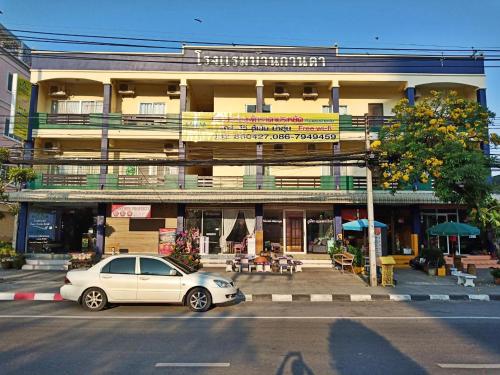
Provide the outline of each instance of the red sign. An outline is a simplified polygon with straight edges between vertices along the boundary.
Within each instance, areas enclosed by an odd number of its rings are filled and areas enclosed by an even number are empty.
[[[128,205],[112,204],[111,217],[135,218],[151,218],[151,205]]]
[[[169,255],[173,252],[176,239],[176,228],[160,228],[159,231],[159,254],[168,255]]]

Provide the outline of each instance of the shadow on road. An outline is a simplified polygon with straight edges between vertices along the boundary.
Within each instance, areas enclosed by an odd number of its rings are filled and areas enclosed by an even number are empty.
[[[376,374],[409,374],[413,375],[422,374],[427,374],[428,372],[416,362],[393,346],[387,339],[360,323],[350,320],[340,320],[331,325],[329,339],[330,364],[332,369],[336,369],[336,373],[348,375],[365,374],[375,375]]]
[[[276,375],[314,375],[314,372],[308,367],[303,358],[301,352],[289,352],[285,357],[277,370]]]

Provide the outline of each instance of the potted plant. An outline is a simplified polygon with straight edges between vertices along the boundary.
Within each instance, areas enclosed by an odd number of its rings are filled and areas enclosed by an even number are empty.
[[[496,269],[491,270],[491,273],[494,279],[494,281],[496,285],[500,285],[500,268],[496,268]]]
[[[13,264],[13,259],[16,255],[16,252],[12,249],[11,244],[7,243],[1,243],[0,246],[0,264],[1,268],[5,269],[9,269],[12,268]]]
[[[425,258],[425,264],[424,269],[428,274],[430,276],[434,276],[437,274],[437,270],[445,265],[445,262],[443,254],[441,250],[436,248],[429,248],[424,250],[422,253],[422,257]]]
[[[351,245],[348,245],[348,252],[354,255],[353,266],[355,274],[359,274],[363,272],[363,254],[361,248],[356,247]]]

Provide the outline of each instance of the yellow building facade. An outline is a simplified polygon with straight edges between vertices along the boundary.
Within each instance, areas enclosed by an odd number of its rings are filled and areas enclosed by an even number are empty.
[[[342,223],[366,216],[365,170],[358,156],[365,152],[365,128],[369,127],[369,137],[375,140],[379,127],[389,120],[394,106],[404,97],[414,104],[432,90],[454,90],[464,97],[485,102],[485,79],[483,61],[463,57],[418,59],[404,56],[343,55],[335,48],[306,48],[206,47],[188,46],[180,54],[129,54],[73,53],[64,58],[59,54],[34,54],[31,78],[36,106],[30,136],[38,177],[27,189],[12,196],[22,204],[24,220],[17,242],[28,252],[47,251],[68,252],[91,247],[102,254],[125,249],[131,252],[157,252],[160,245],[160,233],[165,230],[192,230],[200,232],[202,252],[207,255],[233,254],[235,245],[242,244],[251,252],[273,247],[291,255],[326,254],[328,240],[343,234],[356,242],[362,241],[359,235],[342,232]],[[378,189],[375,193],[375,217],[389,225],[382,243],[383,253],[414,254],[425,240],[424,228],[442,217],[459,220],[462,214],[457,207],[446,205],[436,199],[429,185],[394,194]],[[331,163],[327,156],[353,155],[353,161],[346,157],[343,164]],[[446,252],[454,243],[440,243]],[[294,158],[310,161],[292,163]],[[37,220],[44,229],[35,229]]]

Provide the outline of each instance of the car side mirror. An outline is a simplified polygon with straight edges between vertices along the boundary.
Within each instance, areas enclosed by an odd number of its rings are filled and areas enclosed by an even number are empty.
[[[178,273],[175,269],[171,269],[169,273],[170,276],[177,276],[178,274]]]

